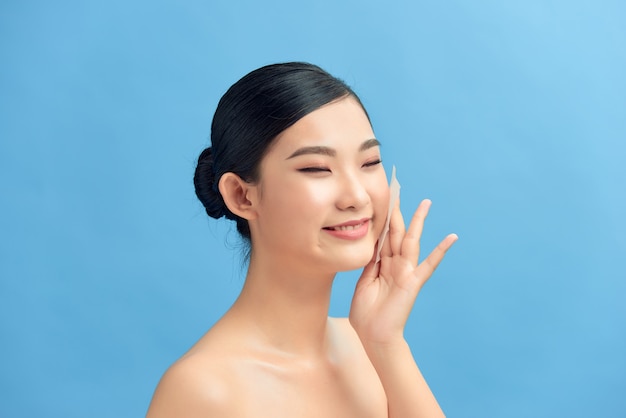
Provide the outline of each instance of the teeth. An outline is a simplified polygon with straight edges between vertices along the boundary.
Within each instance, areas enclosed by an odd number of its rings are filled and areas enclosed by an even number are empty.
[[[353,230],[358,228],[363,224],[357,224],[359,225],[345,226],[334,227],[333,229],[339,231],[348,231]]]

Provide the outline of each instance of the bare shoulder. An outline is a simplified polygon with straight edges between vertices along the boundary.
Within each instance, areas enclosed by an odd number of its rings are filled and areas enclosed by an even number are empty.
[[[233,407],[233,399],[235,395],[232,390],[232,385],[229,381],[228,373],[216,358],[212,358],[208,352],[197,353],[193,352],[184,356],[170,367],[162,377],[156,389],[147,414],[147,418],[192,417],[220,416],[222,417],[237,416],[237,411]]]
[[[224,328],[212,329],[185,355],[168,369],[158,385],[146,418],[193,417],[219,416],[235,418],[265,416],[279,417],[296,416],[345,416],[374,417],[385,416],[387,408],[385,394],[377,374],[368,357],[356,333],[347,319],[330,318],[328,324],[330,347],[328,369],[320,368],[303,372],[302,365],[289,356],[285,358],[250,348],[238,332],[223,332]],[[331,385],[327,379],[332,376]]]
[[[348,318],[329,318],[330,323],[334,331],[336,343],[336,357],[343,365],[342,369],[345,374],[347,380],[351,381],[356,393],[360,394],[363,398],[362,402],[367,402],[372,410],[386,410],[386,396],[381,382],[376,371],[369,358],[356,332],[350,323]]]
[[[348,318],[329,318],[329,322],[332,326],[333,334],[334,338],[338,344],[336,344],[342,359],[345,363],[354,366],[358,366],[360,371],[364,367],[373,369],[373,367],[358,335],[352,326]]]
[[[330,323],[332,324],[337,336],[340,338],[343,345],[348,347],[352,350],[356,350],[358,351],[362,350],[362,354],[365,355],[365,352],[362,345],[360,340],[356,332],[350,323],[349,318],[333,317],[329,319]]]

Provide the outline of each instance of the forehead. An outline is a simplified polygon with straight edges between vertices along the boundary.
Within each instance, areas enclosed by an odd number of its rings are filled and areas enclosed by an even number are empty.
[[[286,158],[299,148],[307,146],[323,146],[335,149],[339,152],[357,151],[364,141],[374,138],[374,133],[366,114],[360,104],[353,97],[348,97],[330,103],[310,113],[288,128],[277,137],[270,152]]]

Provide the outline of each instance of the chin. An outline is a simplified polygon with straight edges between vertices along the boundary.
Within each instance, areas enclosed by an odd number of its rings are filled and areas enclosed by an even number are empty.
[[[362,268],[371,261],[374,251],[373,246],[369,246],[366,250],[354,248],[354,251],[338,251],[335,255],[335,261],[336,271],[339,272],[350,271]]]

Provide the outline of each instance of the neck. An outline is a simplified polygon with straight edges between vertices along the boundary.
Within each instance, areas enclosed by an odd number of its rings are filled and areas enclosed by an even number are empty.
[[[328,342],[327,333],[328,314],[332,285],[334,274],[311,273],[312,269],[299,269],[291,268],[284,262],[260,261],[252,258],[243,290],[229,313],[233,317],[245,325],[253,339],[264,347],[274,349],[291,355],[318,356],[326,351]]]

